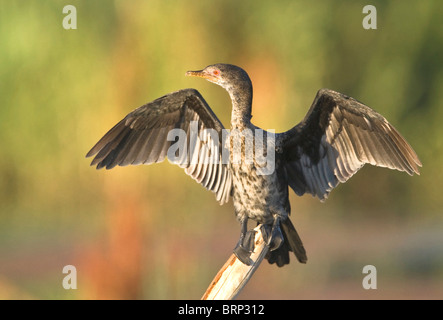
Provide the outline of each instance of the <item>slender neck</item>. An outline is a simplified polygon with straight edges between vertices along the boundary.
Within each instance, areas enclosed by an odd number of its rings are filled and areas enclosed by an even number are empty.
[[[237,82],[235,86],[230,86],[226,88],[231,98],[232,103],[231,124],[231,128],[237,128],[241,129],[249,126],[252,117],[251,113],[252,109],[252,85],[250,81],[243,81],[241,82]]]

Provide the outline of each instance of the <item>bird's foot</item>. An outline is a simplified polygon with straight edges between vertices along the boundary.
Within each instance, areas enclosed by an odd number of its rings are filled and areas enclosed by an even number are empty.
[[[250,230],[245,233],[241,235],[240,239],[233,251],[236,256],[240,261],[249,266],[253,264],[253,262],[251,258],[250,257],[255,247],[254,240],[255,242],[255,232],[254,230]]]
[[[272,251],[278,249],[282,244],[284,240],[284,238],[280,228],[280,218],[276,218],[272,226],[268,225],[262,225],[262,229],[261,230],[265,241],[269,247],[270,251]]]

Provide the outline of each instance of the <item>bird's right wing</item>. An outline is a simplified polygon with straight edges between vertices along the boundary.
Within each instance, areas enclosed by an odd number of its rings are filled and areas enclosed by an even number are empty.
[[[224,147],[222,131],[224,127],[198,91],[194,89],[184,89],[161,97],[136,109],[130,113],[105,134],[87,154],[86,157],[95,156],[90,165],[97,165],[97,169],[105,168],[110,169],[116,166],[147,164],[162,162],[167,155],[171,162],[185,169],[185,172],[202,185],[216,194],[216,199],[222,204],[228,201],[232,187],[232,177],[228,165],[222,157],[222,151]],[[185,145],[177,145],[184,141]]]

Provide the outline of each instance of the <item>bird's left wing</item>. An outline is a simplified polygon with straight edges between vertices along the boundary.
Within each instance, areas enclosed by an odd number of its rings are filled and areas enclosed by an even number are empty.
[[[173,157],[170,161],[185,169],[186,173],[199,183],[216,194],[216,199],[221,203],[227,202],[231,193],[232,183],[232,177],[228,166],[222,158],[223,143],[222,124],[197,90],[193,89],[185,89],[168,94],[138,108],[130,113],[105,134],[87,154],[86,157],[95,156],[90,165],[97,165],[97,169],[103,168],[110,169],[116,166],[147,164],[162,162],[173,144],[185,141],[186,145],[173,149]]]
[[[344,183],[366,163],[382,167],[404,171],[411,175],[419,173],[418,167],[422,165],[413,149],[395,128],[382,116],[367,106],[350,97],[328,89],[320,89],[308,113],[303,121],[288,131],[277,135],[277,151],[282,154],[284,161],[284,166],[289,185],[298,195],[309,193],[317,197],[321,200],[325,200],[332,189],[340,183]]]

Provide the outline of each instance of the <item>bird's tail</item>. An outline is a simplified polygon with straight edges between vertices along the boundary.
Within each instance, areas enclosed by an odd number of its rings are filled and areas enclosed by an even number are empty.
[[[295,228],[289,218],[284,221],[280,225],[284,240],[280,247],[272,251],[269,251],[266,258],[270,264],[276,263],[278,267],[282,267],[286,264],[289,264],[289,251],[293,252],[300,263],[307,263],[307,256],[302,242]]]

